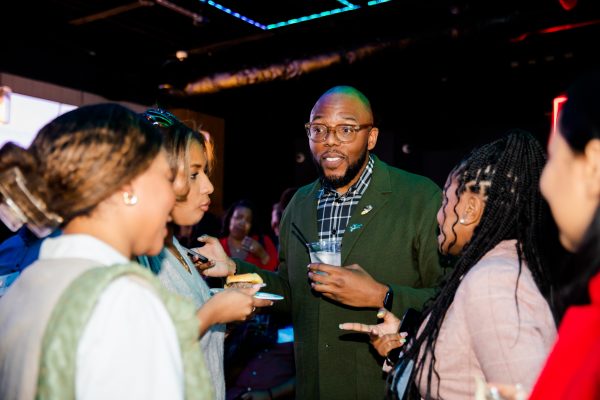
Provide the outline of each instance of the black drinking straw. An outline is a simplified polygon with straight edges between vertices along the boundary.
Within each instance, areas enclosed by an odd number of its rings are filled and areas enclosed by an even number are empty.
[[[303,235],[301,231],[298,227],[293,221],[292,223],[292,227],[294,228],[292,231],[293,234],[303,243],[307,250],[308,251],[310,252],[309,246],[308,243],[309,243],[305,236]]]

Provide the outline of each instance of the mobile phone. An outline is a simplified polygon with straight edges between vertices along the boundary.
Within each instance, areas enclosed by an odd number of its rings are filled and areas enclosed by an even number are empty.
[[[208,258],[201,254],[193,250],[186,248],[188,255],[196,257],[203,263],[207,263],[209,260]]]
[[[405,312],[402,318],[400,326],[398,332],[404,332],[408,333],[407,339],[409,340],[413,338],[417,332],[419,324],[421,317],[421,312],[417,311],[418,310],[412,308],[408,308]],[[398,347],[390,351],[387,356],[388,361],[392,364],[396,363],[400,356],[403,347]]]

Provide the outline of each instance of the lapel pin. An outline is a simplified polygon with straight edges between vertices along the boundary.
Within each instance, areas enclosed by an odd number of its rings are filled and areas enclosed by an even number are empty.
[[[373,208],[372,205],[369,205],[365,206],[361,212],[361,215],[365,215],[370,212]]]
[[[362,224],[354,224],[349,227],[350,232],[352,232],[356,230],[361,228],[364,225]]]

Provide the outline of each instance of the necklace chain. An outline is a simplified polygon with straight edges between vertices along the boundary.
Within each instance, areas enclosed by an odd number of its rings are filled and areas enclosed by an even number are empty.
[[[175,247],[171,252],[178,260],[187,271],[187,272],[191,274],[191,271],[189,266],[183,257]]]

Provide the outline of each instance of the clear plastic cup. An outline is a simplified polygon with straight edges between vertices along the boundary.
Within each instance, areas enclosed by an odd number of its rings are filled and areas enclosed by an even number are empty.
[[[341,266],[341,239],[329,239],[308,243],[311,263],[322,263],[337,266]]]

